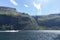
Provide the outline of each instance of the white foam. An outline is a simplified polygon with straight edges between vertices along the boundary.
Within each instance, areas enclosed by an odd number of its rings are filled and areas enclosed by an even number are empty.
[[[6,30],[4,31],[0,31],[1,32],[19,32],[19,30]]]

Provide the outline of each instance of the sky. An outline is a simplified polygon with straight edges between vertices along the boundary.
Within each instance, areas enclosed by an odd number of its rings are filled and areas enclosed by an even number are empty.
[[[60,13],[60,0],[0,0],[0,6],[5,6],[15,8],[17,9],[17,11],[26,13],[30,15],[45,15],[52,14],[56,14]]]

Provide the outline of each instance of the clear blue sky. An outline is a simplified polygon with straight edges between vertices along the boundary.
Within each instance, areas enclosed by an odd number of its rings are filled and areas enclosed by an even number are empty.
[[[0,0],[0,6],[6,6],[16,8],[18,11],[27,13],[31,15],[44,15],[51,14],[60,13],[60,0]]]

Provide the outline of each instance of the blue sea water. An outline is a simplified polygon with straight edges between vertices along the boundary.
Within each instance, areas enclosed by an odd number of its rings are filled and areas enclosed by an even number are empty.
[[[26,31],[28,30],[22,30],[24,31],[14,32],[0,32],[0,40],[60,40],[60,34],[56,32],[50,32],[38,31],[39,30],[35,31],[37,30],[32,31],[34,30],[30,30]]]

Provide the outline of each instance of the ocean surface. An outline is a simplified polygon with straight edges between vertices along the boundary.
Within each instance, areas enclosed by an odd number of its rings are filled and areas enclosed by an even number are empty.
[[[1,32],[0,30],[0,40],[60,40],[60,31],[58,30],[21,30],[17,32]]]

